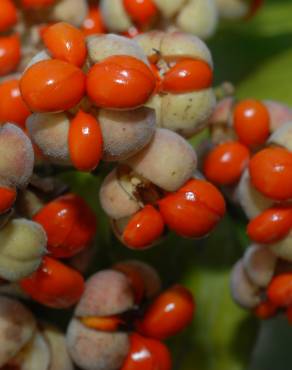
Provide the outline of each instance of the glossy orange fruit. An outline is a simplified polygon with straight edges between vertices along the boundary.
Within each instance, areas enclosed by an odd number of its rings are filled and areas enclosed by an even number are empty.
[[[1,0],[0,5],[0,32],[3,32],[7,30],[11,27],[15,25],[17,21],[17,10],[12,0]]]
[[[97,330],[109,332],[113,332],[118,330],[121,325],[123,325],[123,320],[117,316],[110,316],[106,317],[84,317],[80,318],[80,321],[86,326],[92,329]]]
[[[278,307],[287,307],[292,305],[292,273],[290,272],[286,272],[288,273],[284,273],[274,276],[267,289],[267,296],[270,302],[273,304]]]
[[[261,302],[254,310],[254,313],[257,318],[264,320],[269,319],[275,316],[277,312],[277,306],[276,306],[272,303],[269,301],[263,301],[265,302]]]
[[[264,244],[269,243],[273,243],[278,241],[282,239],[289,233],[292,228],[292,207],[285,207],[275,206],[264,211],[258,216],[249,222],[247,229],[247,234],[253,241]]]
[[[21,55],[21,50],[20,39],[17,34],[12,34],[14,35],[0,37],[0,76],[8,74],[16,69],[20,61]]]
[[[25,122],[27,118],[30,114],[30,112],[23,100],[20,92],[19,85],[19,81],[15,79],[5,81],[0,84],[0,123],[12,122],[18,125],[22,128],[26,127],[25,126]]]
[[[77,303],[81,297],[84,290],[84,279],[80,273],[68,266],[50,257],[46,256],[43,260],[42,264],[37,271],[33,273],[30,277],[25,278],[20,281],[21,288],[34,300],[44,305],[54,308],[67,308]]]
[[[221,185],[230,185],[236,183],[240,178],[242,173],[248,164],[249,160],[249,151],[246,146],[243,145],[235,141],[220,144],[210,151],[205,159],[203,169],[205,175],[207,179],[216,184]]]
[[[206,62],[189,58],[187,58],[178,61],[170,70],[165,73],[162,79],[162,83],[161,90],[165,92],[174,93],[185,93],[209,88],[212,84],[213,76],[213,72],[210,66]]]
[[[250,99],[248,100],[244,100],[239,103],[235,106],[233,117],[233,122],[236,133],[241,143],[250,147],[255,147],[264,144],[270,134],[270,117],[267,107],[259,101]]]
[[[277,200],[286,200],[292,198],[292,153],[283,148],[277,147],[271,147],[262,150],[255,154],[250,161],[249,166],[251,181],[255,188],[267,197]]]
[[[225,213],[225,202],[223,197],[214,185],[204,180],[199,180],[191,179],[181,188],[175,193],[170,194],[158,201],[159,209],[166,225],[178,234],[184,237],[197,238],[205,236],[214,229]]]
[[[14,203],[16,199],[16,190],[3,187],[0,187],[0,213],[3,213],[7,211],[11,208]]]
[[[101,62],[94,65],[89,71],[87,79],[87,92],[89,97],[96,106],[104,108],[112,108],[121,109],[134,108],[143,105],[149,98],[155,89],[156,81],[151,70],[145,63],[133,57],[120,55],[107,58]]]
[[[139,334],[133,333],[130,337],[130,349],[127,357],[123,365],[120,370],[171,370],[171,357],[168,348],[161,342],[156,340],[143,337]]]
[[[151,205],[146,205],[143,209],[137,212],[130,220],[125,229],[123,233],[123,240],[128,247],[136,249],[141,249],[146,248],[150,246],[162,236],[164,229],[164,224],[163,219],[159,212]]]
[[[62,60],[75,65],[78,67],[82,67],[85,61],[87,53],[84,34],[77,28],[67,23],[63,22],[60,22],[50,26],[44,31],[43,35],[43,39],[44,43],[54,58]]]
[[[75,66],[66,62],[55,59],[41,61],[33,65],[25,71],[20,81],[20,88],[22,96],[25,102],[30,109],[35,112],[54,112],[67,110],[75,106],[83,97],[85,93],[85,76],[81,70]]]
[[[150,305],[146,311],[142,319],[137,322],[137,328],[140,333],[145,336],[161,340],[168,338],[178,333],[187,327],[191,322],[193,318],[195,309],[195,304],[194,299],[190,291],[181,285],[174,285],[174,286],[161,293]]]
[[[96,216],[81,197],[75,194],[67,194],[52,201],[43,207],[32,219],[42,225],[47,234],[48,240],[47,248],[49,252],[53,257],[60,258],[68,258],[78,253],[88,246],[96,232]]]
[[[74,166],[81,171],[92,171],[97,167],[101,159],[103,151],[103,140],[100,125],[93,115],[86,113],[81,110],[80,109],[76,116],[71,120],[68,139],[70,158]]]
[[[154,1],[150,0],[123,0],[123,4],[127,13],[128,13],[134,22],[140,25],[145,25],[151,22],[154,17],[158,14],[158,9]]]
[[[85,36],[88,36],[94,34],[101,34],[106,33],[106,28],[103,21],[101,13],[99,8],[95,5],[90,7],[87,15],[84,21],[82,26],[82,30]]]

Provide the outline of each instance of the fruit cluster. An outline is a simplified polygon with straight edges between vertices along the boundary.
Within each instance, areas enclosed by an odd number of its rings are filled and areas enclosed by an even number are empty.
[[[143,368],[167,370],[171,370],[171,357],[169,351],[162,341],[180,332],[191,322],[196,307],[191,293],[183,286],[175,285],[161,292],[161,283],[157,272],[147,264],[132,260],[115,264],[112,269],[102,270],[90,277],[87,281],[84,293],[74,311],[74,316],[69,324],[67,332],[67,342],[69,352],[76,364],[83,369],[93,369],[97,370],[108,369],[134,370]]]
[[[246,308],[253,309],[258,317],[265,318],[273,316],[280,310],[286,310],[291,321],[291,308],[292,301],[290,286],[292,280],[291,267],[292,256],[291,251],[292,211],[291,203],[292,195],[292,155],[291,151],[292,115],[291,109],[279,103],[267,101],[263,102],[252,99],[236,102],[231,98],[227,98],[218,104],[211,120],[213,125],[213,141],[215,145],[205,157],[203,168],[205,176],[215,184],[228,188],[230,201],[239,203],[249,221],[247,228],[247,234],[252,242],[251,246],[247,249],[243,257],[234,267],[231,278],[231,289],[233,297],[237,303]]]
[[[219,19],[237,19],[249,17],[255,13],[262,3],[262,0],[169,0],[100,0],[99,24],[103,24],[103,30],[131,35],[147,31],[152,28],[165,30],[170,29],[176,29],[196,35],[204,39],[213,35],[217,27]]]

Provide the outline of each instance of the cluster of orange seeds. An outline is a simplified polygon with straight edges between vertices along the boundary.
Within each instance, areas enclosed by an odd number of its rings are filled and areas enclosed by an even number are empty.
[[[248,219],[247,234],[252,243],[246,251],[244,256],[234,267],[231,279],[231,290],[235,301],[245,308],[253,309],[256,315],[264,319],[274,316],[278,311],[287,310],[288,318],[292,301],[290,292],[291,276],[291,254],[289,245],[291,241],[292,221],[292,209],[291,205],[292,193],[292,156],[290,138],[291,132],[292,113],[291,109],[279,103],[267,101],[263,102],[252,99],[236,102],[231,97],[219,102],[211,120],[214,147],[205,157],[203,168],[205,176],[214,183],[223,187],[228,187],[230,200],[240,204]]]

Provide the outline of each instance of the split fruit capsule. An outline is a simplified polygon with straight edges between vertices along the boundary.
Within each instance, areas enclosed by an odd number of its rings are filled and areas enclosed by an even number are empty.
[[[75,194],[67,194],[52,201],[39,210],[33,218],[33,220],[41,225],[46,232],[48,239],[47,247],[50,255],[56,258],[69,258],[87,248],[94,237],[96,232],[96,219],[95,215],[82,198]]]
[[[195,303],[191,292],[182,286],[178,285],[175,285],[160,294],[148,307],[142,319],[137,321],[136,325],[137,329],[141,334],[154,339],[163,340],[177,334],[189,325],[192,321],[195,309]]]
[[[213,70],[212,58],[209,50],[205,44],[198,38],[181,32],[168,32],[152,31],[137,36],[135,39],[143,49],[151,64],[156,77],[156,89],[155,93],[147,103],[147,106],[154,108],[156,111],[158,126],[167,128],[177,132],[182,135],[188,137],[193,135],[201,130],[206,126],[215,106],[215,96],[212,88]]]
[[[41,265],[38,270],[28,277],[20,280],[20,286],[31,298],[37,302],[49,307],[62,309],[70,307],[78,302],[84,290],[84,278],[76,271],[62,263],[50,257],[46,256],[43,260]]]
[[[191,179],[176,192],[168,195],[158,201],[159,210],[166,225],[180,236],[191,238],[197,238],[205,236],[210,233],[225,214],[225,202],[223,197],[216,187],[204,180]]]
[[[55,59],[44,60],[37,63],[28,68],[24,73],[20,81],[20,88],[23,99],[31,111],[36,112],[55,112],[68,110],[78,104],[85,94],[85,76],[79,68],[70,63]]]
[[[249,164],[249,168],[252,184],[264,195],[272,199],[282,201],[292,198],[292,155],[288,150],[278,147],[272,147],[261,150],[253,156]]]
[[[40,225],[35,222],[20,218],[9,221],[0,231],[0,239],[1,243],[0,254],[0,276],[9,281],[18,281],[18,280],[28,276],[38,269],[41,263],[43,257],[46,251],[46,245],[47,239],[45,231]]]
[[[106,28],[99,8],[95,5],[96,6],[91,6],[88,11],[87,15],[82,25],[82,32],[83,32],[85,36],[88,36],[101,33],[106,33]]]

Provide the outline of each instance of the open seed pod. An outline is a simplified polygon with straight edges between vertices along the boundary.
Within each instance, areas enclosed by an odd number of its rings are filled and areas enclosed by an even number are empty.
[[[115,320],[116,316],[134,308],[134,291],[126,275],[120,272],[112,270],[104,270],[95,274],[88,279],[84,293],[80,301],[75,310],[75,316],[70,323],[67,332],[67,346],[70,354],[74,362],[83,369],[94,370],[117,369],[121,367],[127,355],[129,348],[129,342],[128,333],[118,332],[118,324],[113,323],[115,330],[108,330],[103,325],[112,320]]]
[[[107,29],[116,32],[126,32],[132,27],[138,26],[147,31],[152,25],[156,28],[178,28],[183,31],[192,33],[202,38],[206,38],[212,35],[216,28],[218,19],[217,8],[215,0],[153,0],[151,11],[150,15],[144,15],[143,20],[140,25],[140,18],[136,18],[136,14],[131,14],[131,8],[128,8],[122,0],[101,0],[100,5],[102,17]]]
[[[269,137],[268,142],[269,145],[277,145],[285,148],[290,151],[292,151],[292,121],[291,121],[284,124],[275,130],[271,136]]]
[[[158,78],[161,84],[160,88],[161,92],[156,94],[148,101],[147,106],[155,108],[157,117],[157,125],[177,132],[184,136],[188,137],[193,135],[204,128],[208,124],[208,120],[215,107],[215,96],[212,87],[212,71],[213,67],[212,58],[209,49],[198,37],[187,34],[178,32],[171,32],[165,33],[157,31],[153,31],[139,35],[135,38],[146,54],[148,58],[157,70]],[[188,87],[180,85],[179,81],[174,82],[174,75],[186,60],[189,65],[198,65],[195,70],[202,67],[206,73],[206,80],[202,83],[198,83],[197,77],[193,76],[193,82]]]
[[[5,279],[11,281],[16,281],[29,275],[35,271],[39,266],[41,264],[42,258],[46,251],[46,246],[47,238],[44,230],[39,224],[25,219],[14,219],[6,224],[6,226],[0,230],[0,276]]]

